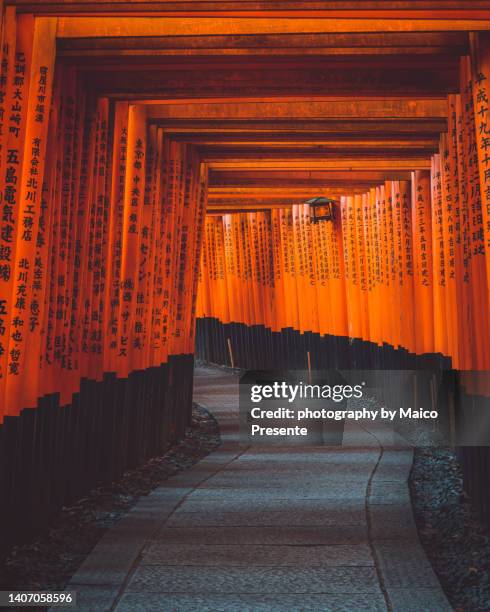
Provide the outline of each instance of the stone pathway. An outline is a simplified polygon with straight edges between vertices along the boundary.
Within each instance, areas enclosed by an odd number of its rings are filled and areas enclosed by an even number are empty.
[[[412,450],[385,450],[382,446],[382,432],[368,432],[363,428],[347,428],[344,438],[358,441],[356,448],[244,448],[238,446],[238,377],[216,368],[198,368],[195,380],[195,400],[213,413],[220,423],[223,446],[192,468],[175,476],[142,500],[105,535],[71,581],[69,588],[78,591],[78,610],[161,611],[343,611],[445,612],[451,610],[416,535],[407,484],[412,458]]]

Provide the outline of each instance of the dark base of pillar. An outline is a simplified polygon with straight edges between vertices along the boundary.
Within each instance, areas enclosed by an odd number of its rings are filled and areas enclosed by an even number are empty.
[[[25,542],[50,522],[62,506],[69,505],[97,486],[119,479],[126,470],[139,466],[152,457],[160,455],[185,434],[185,430],[190,424],[192,408],[192,386],[194,359],[192,355],[170,356],[168,363],[142,371],[132,372],[127,379],[118,379],[114,373],[107,373],[101,382],[85,379],[81,381],[80,389],[69,406],[60,406],[58,394],[41,397],[36,408],[23,410],[18,417],[6,417],[0,429],[0,552],[7,550],[11,545]]]
[[[199,318],[196,323],[196,358],[213,363],[232,366],[228,340],[230,340],[234,366],[249,370],[307,369],[309,352],[311,368],[324,370],[335,369],[451,369],[451,360],[440,354],[415,355],[402,348],[397,349],[387,344],[379,346],[371,342],[328,335],[324,336],[311,332],[301,333],[291,328],[286,328],[279,332],[274,332],[262,325],[249,326],[239,323],[224,324],[214,318]]]

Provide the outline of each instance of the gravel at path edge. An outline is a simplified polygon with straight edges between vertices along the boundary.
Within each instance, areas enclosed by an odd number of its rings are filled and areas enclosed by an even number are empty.
[[[415,454],[414,464],[410,479],[410,486],[416,521],[421,541],[451,604],[456,612],[490,611],[490,534],[479,521],[464,492],[461,468],[454,452],[446,448],[417,448]]]

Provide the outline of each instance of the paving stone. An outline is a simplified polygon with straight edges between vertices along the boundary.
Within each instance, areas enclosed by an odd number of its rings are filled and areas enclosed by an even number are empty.
[[[161,509],[157,507],[149,511],[145,503],[139,504],[104,535],[92,552],[84,561],[71,580],[72,584],[95,585],[121,585],[146,541],[153,536],[176,505],[172,504],[163,515]]]
[[[374,564],[370,548],[367,544],[349,545],[313,546],[259,545],[226,545],[218,544],[198,545],[168,544],[160,542],[151,545],[143,554],[141,564],[146,565],[231,566],[251,567],[270,566],[287,566],[300,567],[323,566],[370,566]]]
[[[231,567],[175,567],[148,565],[140,565],[134,575],[127,589],[129,591],[196,594],[213,593],[219,594],[236,593],[304,593],[308,594],[329,592],[334,593],[379,593],[379,585],[375,569],[370,567],[292,568],[263,567],[246,569]]]
[[[407,481],[413,464],[413,449],[408,450],[392,450],[384,452],[376,469],[373,479],[377,481],[383,480],[388,481]]]
[[[117,612],[145,612],[151,611],[180,612],[327,612],[385,612],[386,608],[384,600],[381,594],[320,594],[316,595],[304,594],[270,595],[240,594],[224,595],[175,595],[147,593],[146,594],[129,592],[124,595],[116,609]]]
[[[369,500],[369,504],[379,504],[388,505],[393,504],[397,505],[404,504],[410,504],[410,496],[406,480],[391,482],[373,479]]]
[[[369,505],[369,513],[371,524],[371,535],[374,540],[383,539],[412,539],[418,541],[417,531],[413,516],[411,504],[408,503],[399,505]]]
[[[375,449],[363,449],[358,447],[357,449],[345,449],[339,446],[335,447],[327,447],[323,446],[303,448],[293,447],[261,447],[259,446],[250,451],[250,457],[259,456],[266,457],[272,460],[287,461],[298,458],[308,461],[316,458],[322,461],[332,460],[336,462],[345,462],[349,463],[356,462],[362,465],[366,459],[372,459],[376,464],[380,453],[379,448]],[[249,454],[244,454],[239,459],[247,462]]]
[[[216,471],[202,470],[197,470],[189,469],[182,473],[177,475],[165,483],[165,488],[170,488],[174,487],[181,488],[194,488],[200,485],[210,478]]]
[[[391,603],[393,612],[452,612],[453,609],[448,602],[441,588],[408,588],[402,589],[388,588],[388,597]]]
[[[360,506],[357,510],[345,509],[338,507],[332,509],[290,512],[286,510],[265,512],[258,511],[226,512],[186,512],[182,511],[174,513],[167,521],[167,526],[237,526],[308,525],[313,526],[336,525],[342,524],[347,525],[361,525],[366,523],[365,508]]]
[[[222,479],[234,479],[236,485],[240,487],[240,481],[246,480],[249,482],[260,484],[267,482],[268,478],[274,482],[282,486],[287,486],[289,482],[291,487],[306,481],[310,486],[317,482],[318,487],[322,487],[339,485],[340,483],[334,479],[330,478],[328,474],[319,470],[318,473],[311,473],[305,474],[306,468],[303,474],[298,470],[275,470],[273,466],[269,468],[265,467],[261,470],[252,470],[245,472],[233,469],[233,466],[225,467],[213,476],[212,485]],[[352,486],[362,484],[361,479],[353,479]],[[367,474],[363,480],[366,482],[370,478]]]
[[[228,462],[232,461],[240,455],[236,451],[232,451],[220,448],[204,458],[197,464],[192,467],[196,467],[204,465],[222,465]]]
[[[344,431],[342,442],[342,446],[347,449],[351,447],[356,448],[362,446],[366,448],[379,448],[379,443],[377,439],[373,437],[367,437],[365,431]]]
[[[293,458],[289,461],[256,460],[252,461],[241,461],[242,456],[236,459],[230,467],[233,473],[241,474],[254,473],[271,470],[278,474],[292,474],[304,472],[309,469],[311,474],[322,474],[326,476],[338,476],[339,469],[343,475],[355,476],[354,480],[364,479],[366,476],[369,477],[374,466],[359,465],[358,463],[336,463],[333,461],[323,462],[319,459],[314,462],[300,461]]]
[[[193,487],[181,487],[177,486],[169,487],[167,485],[170,481],[170,479],[165,482],[165,486],[160,487],[154,490],[148,497],[151,497],[151,499],[170,500],[174,499],[180,501],[184,497],[188,495],[195,490]]]
[[[260,488],[265,491],[270,490],[284,490],[286,487],[282,478],[274,477],[266,473],[245,475],[238,476],[225,470],[208,479],[200,484],[195,484],[201,488],[218,488],[240,490],[247,490]],[[289,490],[304,491],[327,490],[336,485],[327,477],[321,477],[315,478],[306,473],[303,477],[299,475],[289,478],[287,487]],[[183,483],[179,486],[184,486],[184,483],[190,482],[190,477],[186,480],[183,479],[176,482]],[[367,486],[367,477],[365,483]]]
[[[215,501],[231,501],[245,503],[260,501],[265,499],[276,500],[290,500],[294,503],[298,500],[328,500],[335,501],[341,498],[352,501],[364,497],[366,485],[361,486],[359,491],[352,492],[350,489],[346,491],[346,487],[340,487],[336,485],[329,486],[318,490],[303,486],[299,490],[290,488],[286,491],[278,487],[274,489],[266,489],[260,487],[241,489],[236,489],[212,487],[210,482],[210,486],[200,487],[192,491],[187,498],[186,503],[205,503]]]
[[[257,447],[239,457],[235,463],[242,465],[259,462],[266,464],[271,464],[275,463],[282,465],[296,464],[301,465],[305,463],[309,464],[313,468],[318,465],[322,466],[329,463],[338,464],[356,465],[360,468],[366,468],[366,463],[375,465],[378,461],[379,455],[379,450],[359,451],[358,449],[354,451],[346,451],[341,448],[333,450],[323,447],[312,448],[307,451],[302,448],[280,449],[268,448],[266,449]]]
[[[411,446],[404,437],[394,430],[390,424],[379,421],[374,422],[370,421],[365,421],[364,424],[365,429],[372,434],[377,439],[379,444],[385,449],[402,450],[411,448]]]
[[[399,539],[395,540],[378,540],[373,543],[384,584],[388,587],[399,588],[411,588],[415,590],[421,587],[434,588],[439,587],[439,583],[425,554],[418,541]]]
[[[307,526],[281,527],[275,525],[266,527],[241,526],[231,527],[222,526],[216,527],[163,527],[154,538],[155,543],[161,542],[171,544],[225,544],[248,545],[253,544],[274,545],[305,545],[309,546],[326,545],[334,545],[352,543],[358,544],[367,542],[367,525],[348,525],[342,524],[340,525],[315,527]]]
[[[362,494],[350,491],[338,493],[325,491],[324,497],[319,499],[294,496],[288,496],[287,491],[282,491],[272,496],[262,495],[255,498],[248,496],[237,497],[224,495],[215,498],[207,497],[194,498],[189,496],[175,513],[188,512],[242,512],[247,511],[258,512],[269,511],[267,512],[287,511],[292,513],[318,511],[328,513],[332,508],[337,509],[340,504],[345,501],[347,508],[362,498]]]
[[[228,444],[230,448],[234,448],[238,452],[242,450],[240,438],[237,431],[237,427],[235,424],[224,427],[221,423],[220,427],[220,431],[221,441],[226,444]]]
[[[304,477],[306,473],[310,480],[319,479],[330,483],[339,485],[345,483],[366,483],[370,478],[374,465],[360,466],[354,463],[350,464],[342,463],[336,464],[332,462],[324,463],[292,462],[289,464],[281,464],[277,462],[263,463],[241,463],[237,460],[230,465],[226,470],[226,476],[235,475],[240,478],[257,476],[268,472],[273,473],[279,478],[299,478]]]

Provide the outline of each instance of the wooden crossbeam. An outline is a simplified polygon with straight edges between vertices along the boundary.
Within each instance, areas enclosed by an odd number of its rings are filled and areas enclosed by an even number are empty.
[[[445,98],[435,99],[366,99],[362,100],[356,99],[337,99],[320,101],[307,99],[297,102],[285,102],[281,100],[274,102],[240,102],[230,101],[226,103],[162,104],[148,104],[147,115],[150,119],[196,119],[217,120],[226,119],[277,120],[332,118],[360,118],[368,120],[407,118],[447,118],[447,102]]]
[[[227,149],[220,147],[199,147],[200,158],[208,162],[222,161],[241,161],[245,162],[254,160],[269,161],[284,161],[301,160],[307,162],[334,160],[356,160],[363,159],[368,160],[373,159],[402,160],[409,164],[411,160],[426,159],[428,154],[426,149],[415,149],[411,150],[395,149],[391,150],[381,147],[359,150],[354,147],[344,149],[336,148],[313,149],[309,148],[302,149],[278,150],[271,148],[267,148],[259,150],[243,148]]]
[[[463,9],[450,13],[445,11],[441,19],[436,15],[418,12],[412,14],[391,12],[385,15],[378,13],[376,17],[371,13],[350,12],[351,18],[330,13],[328,18],[316,14],[312,17],[299,17],[298,14],[281,17],[264,14],[262,17],[237,16],[229,17],[220,17],[213,15],[202,17],[195,14],[191,17],[179,15],[168,17],[142,17],[64,16],[59,18],[57,34],[59,38],[101,37],[126,36],[176,36],[232,34],[271,34],[343,32],[402,32],[481,31],[490,29],[490,10],[486,9],[470,14]]]
[[[370,185],[375,185],[387,180],[410,180],[410,173],[399,171],[358,170],[355,172],[332,169],[328,170],[300,171],[262,170],[255,169],[254,171],[240,170],[212,170],[209,174],[210,189],[216,186],[230,187],[251,186],[255,185],[269,187],[292,185],[310,186],[315,185],[319,186],[333,184],[343,185],[355,182]]]
[[[278,147],[272,144],[260,146],[242,146],[226,147],[219,145],[198,147],[203,159],[214,159],[218,157],[222,159],[251,159],[255,158],[266,159],[275,159],[279,158],[292,159],[300,157],[305,159],[334,158],[342,159],[347,158],[391,157],[407,159],[411,159],[415,157],[428,156],[436,152],[437,145],[427,146],[419,146],[416,142],[412,147],[411,144],[391,146],[385,144],[371,143],[364,146],[358,146],[354,143],[346,143],[342,145],[332,146],[327,145],[301,146],[297,147],[293,145]]]
[[[242,57],[247,56],[272,57],[278,58],[282,57],[303,56],[308,58],[321,56],[326,59],[338,56],[375,56],[379,57],[386,56],[404,57],[409,55],[419,57],[423,62],[423,58],[440,57],[458,57],[467,53],[467,46],[454,47],[450,46],[444,47],[405,47],[401,46],[385,47],[322,47],[312,48],[307,46],[303,47],[268,47],[220,47],[205,49],[197,48],[175,49],[171,48],[161,49],[147,48],[109,49],[84,49],[83,51],[66,48],[60,51],[59,56],[65,58],[101,58],[110,59],[114,62],[130,58],[176,58],[180,59],[194,57],[214,58],[224,56]]]
[[[200,57],[156,58],[152,52],[152,58],[128,58],[112,57],[103,61],[99,58],[74,58],[90,83],[90,87],[104,95],[127,99],[169,100],[180,99],[187,102],[206,98],[233,97],[237,98],[319,96],[369,96],[408,97],[416,99],[442,97],[459,89],[459,58],[454,56],[423,57],[415,56],[369,56],[342,58],[336,57],[322,58],[296,57],[280,58],[242,57],[238,58]]]
[[[315,172],[307,171],[256,171],[211,171],[208,193],[209,204],[213,206],[223,206],[233,202],[238,206],[252,199],[259,199],[264,202],[270,202],[278,199],[290,201],[303,201],[319,195],[326,195],[330,197],[336,197],[346,193],[364,193],[374,186],[382,183],[386,180],[410,180],[410,173],[401,171],[359,171],[353,172],[331,171],[319,171]]]
[[[422,47],[427,48],[456,50],[467,47],[467,32],[445,32],[349,33],[319,33],[305,34],[301,33],[284,35],[277,34],[253,35],[229,35],[225,33],[202,36],[179,36],[133,37],[113,36],[101,38],[66,38],[59,41],[59,50],[116,50],[128,50],[145,49],[149,50],[168,49],[205,49],[237,48],[258,49],[266,47],[275,49],[308,47],[313,49],[330,48],[391,48],[396,47],[409,49]]]
[[[228,138],[224,135],[206,136],[198,136],[191,134],[183,134],[171,140],[190,142],[206,147],[217,146],[224,147],[271,148],[319,148],[345,148],[370,149],[374,147],[389,149],[405,148],[410,149],[433,148],[438,146],[437,137],[429,138],[415,134],[395,139],[388,137],[377,136],[372,138],[359,138],[319,137],[315,138],[309,137],[293,137],[280,134],[272,135],[268,134],[258,139],[255,135],[244,134],[239,137],[233,136]]]
[[[268,15],[332,15],[339,11],[360,15],[359,11],[369,11],[371,15],[381,15],[380,11],[388,10],[400,17],[414,15],[414,11],[430,11],[432,15],[447,15],[449,11],[457,11],[457,14],[478,14],[481,10],[490,10],[490,2],[486,0],[468,0],[464,2],[460,0],[399,0],[394,2],[389,0],[334,0],[327,3],[316,0],[229,0],[221,1],[199,0],[105,0],[98,2],[91,0],[10,0],[8,4],[13,4],[25,11],[61,14],[100,12],[124,14],[155,14],[184,13],[198,14],[202,13],[223,14]]]
[[[296,118],[295,121],[282,118],[262,120],[258,119],[242,120],[234,120],[226,117],[218,120],[214,119],[201,120],[189,119],[154,119],[150,122],[156,123],[165,129],[165,133],[172,136],[190,132],[204,134],[250,134],[255,136],[270,134],[286,134],[302,136],[309,135],[330,136],[355,136],[362,134],[366,136],[374,136],[397,137],[416,134],[437,137],[447,129],[447,117],[433,118],[379,118],[376,122],[365,119],[351,118],[347,120],[340,118],[322,118],[308,119]]]
[[[249,199],[254,199],[259,198],[265,201],[272,201],[283,198],[305,200],[321,195],[335,194],[340,195],[348,193],[364,193],[374,186],[372,183],[362,184],[354,182],[343,185],[330,184],[301,189],[292,187],[289,189],[280,190],[274,187],[274,193],[269,193],[270,189],[265,186],[250,191],[245,188],[242,193],[236,190],[229,192],[217,193],[211,188],[208,195],[209,200],[217,204],[229,201],[243,202]]]
[[[296,201],[284,201],[276,203],[264,202],[258,200],[254,202],[244,203],[239,205],[233,204],[226,206],[216,205],[208,203],[206,214],[209,215],[221,215],[229,213],[252,212],[256,212],[260,211],[285,208],[289,208],[295,204],[303,203]]]
[[[300,159],[292,160],[276,159],[262,160],[258,159],[244,160],[239,158],[237,159],[219,160],[221,159],[208,160],[209,168],[222,170],[231,169],[272,169],[305,170],[328,169],[339,169],[349,171],[361,169],[364,170],[374,170],[393,171],[394,169],[408,171],[419,169],[430,169],[430,159],[422,158],[416,158],[408,160],[401,160],[392,158],[388,159],[322,159],[318,160],[310,159]]]
[[[183,56],[202,55],[212,57],[230,55],[290,56],[299,55],[317,56],[356,55],[370,56],[388,55],[437,56],[458,57],[468,51],[468,38],[466,32],[418,32],[374,33],[335,33],[236,35],[176,36],[138,37],[69,38],[59,39],[58,52],[63,57],[87,58],[92,57],[131,58]]]

